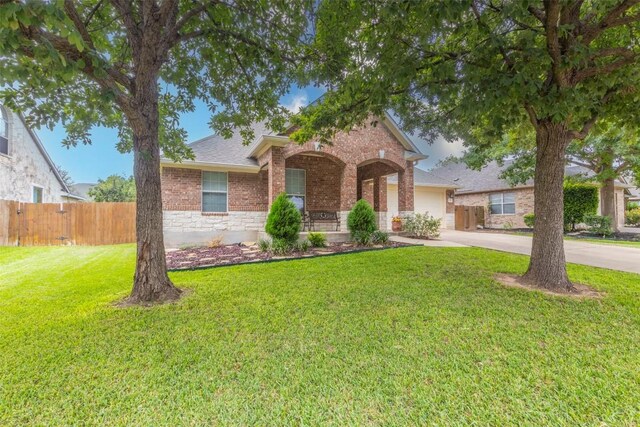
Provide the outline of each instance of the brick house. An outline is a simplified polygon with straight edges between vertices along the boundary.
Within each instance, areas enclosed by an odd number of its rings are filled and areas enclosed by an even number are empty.
[[[263,231],[269,207],[278,194],[286,192],[303,212],[326,211],[335,212],[340,219],[340,231],[345,232],[347,214],[358,199],[364,198],[370,201],[377,215],[380,228],[385,229],[390,226],[390,215],[414,212],[414,163],[426,157],[398,127],[391,117],[385,116],[374,126],[370,125],[337,134],[331,145],[322,145],[314,141],[301,145],[292,142],[286,134],[273,134],[261,124],[254,125],[255,140],[248,145],[244,145],[237,131],[230,140],[213,135],[189,144],[195,156],[194,160],[175,163],[165,158],[161,159],[165,239],[169,246],[190,243],[203,243],[221,234],[226,242],[253,240]],[[438,179],[432,183],[432,193],[437,194],[442,205],[438,209],[445,215],[446,191],[456,187]],[[421,173],[420,189],[430,188]],[[393,177],[393,183],[388,183],[388,177]]]
[[[468,206],[483,206],[485,213],[485,228],[525,228],[524,215],[534,212],[534,199],[533,178],[523,184],[512,186],[504,179],[499,177],[509,164],[508,160],[502,167],[495,162],[490,163],[479,171],[470,169],[463,163],[450,163],[432,170],[431,174],[444,180],[453,182],[459,187],[455,191],[455,205]],[[615,181],[616,215],[617,221],[620,226],[624,225],[625,219],[625,195],[629,186],[621,181]],[[565,176],[576,176],[589,177],[594,175],[589,170],[580,166],[566,166],[565,171]],[[600,205],[597,214],[601,212]]]

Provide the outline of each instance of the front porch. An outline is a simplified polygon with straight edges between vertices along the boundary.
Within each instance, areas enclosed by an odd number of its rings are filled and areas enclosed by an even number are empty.
[[[384,150],[377,150],[374,154],[363,157],[362,152],[357,156],[340,158],[322,149],[311,151],[299,151],[273,146],[260,157],[260,164],[267,173],[268,200],[270,205],[278,194],[285,192],[308,218],[310,213],[322,211],[337,214],[339,227],[334,220],[315,221],[310,228],[308,222],[305,231],[324,231],[335,241],[344,241],[348,239],[347,218],[349,212],[357,200],[364,199],[370,203],[376,213],[379,229],[387,231],[388,226],[387,215],[387,177],[398,174],[398,190],[397,206],[392,207],[394,211],[404,213],[413,212],[413,161],[400,161],[394,158],[386,158]]]

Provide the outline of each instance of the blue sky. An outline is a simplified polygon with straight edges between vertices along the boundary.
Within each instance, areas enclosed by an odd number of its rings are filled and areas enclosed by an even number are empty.
[[[62,126],[58,125],[51,131],[45,128],[36,131],[54,162],[61,167],[69,172],[75,183],[95,182],[100,178],[105,178],[112,174],[131,175],[133,170],[133,154],[121,154],[115,147],[117,140],[117,133],[114,129],[97,128],[92,131],[92,145],[80,145],[68,149],[60,144],[66,134]],[[210,113],[204,104],[199,104],[193,113],[186,113],[181,116],[181,125],[188,133],[188,142],[202,138],[212,133],[208,125],[210,118]],[[413,138],[417,145],[424,153],[429,155],[429,159],[420,163],[420,167],[427,169],[433,166],[441,159],[453,154],[460,154],[462,145],[458,143],[452,144],[439,140],[430,145],[423,141]],[[286,96],[282,98],[281,104],[294,111],[314,100],[322,94],[322,89],[313,87],[303,88],[295,88]]]

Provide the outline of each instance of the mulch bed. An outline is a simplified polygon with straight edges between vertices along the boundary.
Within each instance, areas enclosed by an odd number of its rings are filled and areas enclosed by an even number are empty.
[[[241,244],[225,245],[217,247],[196,247],[167,251],[166,257],[168,269],[173,270],[185,270],[208,267],[270,261],[275,260],[295,259],[335,254],[403,247],[413,245],[397,242],[389,242],[385,245],[377,245],[369,247],[363,247],[350,243],[333,243],[324,248],[311,248],[306,252],[296,252],[283,256],[277,256],[269,252],[262,252],[256,244]]]
[[[573,283],[573,289],[570,291],[556,291],[538,287],[528,281],[524,280],[522,276],[507,274],[503,274],[499,273],[494,275],[495,280],[505,286],[509,287],[522,289],[532,291],[538,291],[548,295],[567,297],[581,299],[598,299],[603,297],[604,293],[596,290],[586,285],[577,283]]]

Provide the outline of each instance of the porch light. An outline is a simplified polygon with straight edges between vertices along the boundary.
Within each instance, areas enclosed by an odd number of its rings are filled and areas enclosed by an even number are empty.
[[[314,141],[314,147],[315,151],[320,151],[321,149],[321,143],[316,141],[315,143]]]
[[[384,159],[385,155],[385,150],[379,150],[379,158]]]

